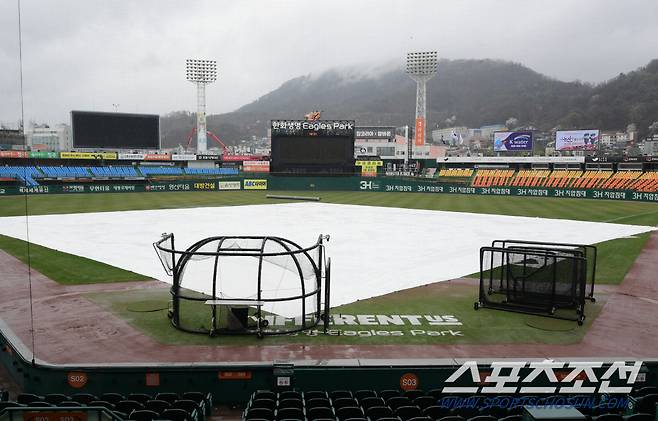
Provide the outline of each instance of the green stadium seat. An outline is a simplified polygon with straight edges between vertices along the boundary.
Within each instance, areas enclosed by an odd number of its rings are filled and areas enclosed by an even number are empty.
[[[386,407],[385,403],[383,399],[379,397],[369,397],[365,398],[360,401],[360,405],[364,411],[366,411],[371,408],[374,407]]]
[[[87,404],[92,401],[98,400],[99,399],[95,396],[91,394],[87,393],[76,393],[70,396],[71,400],[82,403],[83,404]]]
[[[293,408],[284,408],[282,409],[278,409],[275,414],[275,420],[280,421],[287,419],[305,421],[305,415],[303,409]]]
[[[418,407],[414,406],[402,406],[394,410],[394,415],[398,417],[403,421],[407,421],[413,418],[423,417],[421,411]]]
[[[363,410],[359,407],[354,406],[352,407],[344,407],[336,410],[336,418],[340,421],[344,421],[351,418],[362,418],[364,415]]]
[[[190,419],[194,420],[203,421],[204,416],[201,412],[199,405],[195,402],[191,400],[177,400],[172,404],[171,409],[182,409],[188,412]]]
[[[307,409],[306,416],[308,421],[316,421],[322,419],[335,419],[335,414],[333,410],[329,407],[315,407]]]
[[[428,417],[434,420],[438,420],[444,417],[451,416],[451,409],[445,406],[433,405],[422,410],[423,415]]]
[[[155,399],[158,400],[162,400],[167,402],[172,405],[175,401],[179,399],[179,398],[178,394],[171,392],[164,392],[156,394]]]
[[[118,411],[129,414],[135,410],[141,410],[145,409],[144,405],[136,401],[132,400],[123,400],[116,403],[115,408]]]
[[[497,421],[522,421],[523,417],[523,415],[519,415],[509,415],[505,417],[497,419],[499,420]]]
[[[253,408],[246,411],[245,419],[252,419],[256,418],[261,419],[273,420],[275,415],[275,411],[265,408]]]
[[[495,417],[490,415],[479,415],[468,419],[467,421],[495,421],[499,420]]]
[[[279,393],[278,396],[278,400],[291,399],[297,399],[302,400],[302,393],[297,391],[293,391],[291,390],[289,391],[284,391]]]
[[[82,403],[76,401],[68,400],[69,401],[64,401],[58,404],[57,406],[60,407],[77,407],[75,408],[85,407],[86,405]]]
[[[275,401],[271,399],[260,398],[254,400],[249,404],[249,408],[264,408],[273,411],[275,410],[277,405],[276,401]]]
[[[122,400],[125,400],[125,397],[121,394],[113,392],[109,392],[107,393],[103,393],[99,398],[100,401],[106,401],[115,404]]]
[[[302,410],[304,409],[304,405],[302,400],[297,398],[285,398],[280,400],[279,400],[277,405],[277,409],[292,408],[296,408]]]
[[[421,410],[431,406],[435,405],[437,401],[434,397],[425,395],[426,396],[420,396],[416,398],[412,401],[414,405],[418,406]]]
[[[400,396],[395,396],[385,400],[387,406],[391,408],[394,412],[397,408],[404,406],[409,406],[412,404],[410,399],[406,397]]]
[[[418,397],[425,396],[425,392],[421,390],[416,389],[414,390],[408,390],[403,392],[402,396],[408,398],[413,401],[414,399]]]
[[[103,407],[108,409],[113,410],[115,409],[115,405],[113,403],[103,400],[95,400],[97,401],[92,401],[88,403],[88,407],[89,406]]]
[[[331,403],[329,399],[325,397],[326,398],[314,398],[310,399],[305,402],[305,407],[307,411],[308,411],[313,408],[320,407],[331,407]]]
[[[150,395],[142,393],[130,393],[127,397],[128,400],[133,400],[138,402],[144,405],[146,402],[153,399],[154,398]]]
[[[30,404],[34,402],[43,401],[43,397],[34,394],[26,393],[22,393],[17,396],[16,400],[18,403],[25,404]]]
[[[379,420],[383,418],[389,418],[393,417],[393,411],[389,407],[385,406],[374,406],[367,409],[366,412],[367,417],[373,421]]]
[[[152,400],[148,400],[144,405],[146,410],[154,411],[155,412],[159,414],[161,414],[165,410],[170,408],[170,403],[162,400],[154,399]]]
[[[5,400],[6,401],[0,401],[0,411],[1,411],[7,408],[13,408],[24,407],[25,405],[18,402]]]
[[[332,401],[332,405],[333,409],[337,411],[339,409],[345,407],[355,407],[359,406],[355,398],[350,397],[348,398],[343,398],[333,399]]]
[[[358,401],[360,402],[365,398],[370,398],[377,397],[377,393],[373,390],[358,390],[353,393],[354,398]]]
[[[386,401],[391,398],[393,397],[400,396],[400,392],[397,390],[383,390],[379,392],[378,391],[378,395]]]
[[[128,419],[136,421],[151,421],[155,420],[160,419],[160,415],[154,411],[146,410],[138,410],[133,412],[129,415]]]
[[[190,414],[186,411],[182,409],[166,409],[161,415],[161,419],[164,419],[174,421],[191,421],[192,419]]]
[[[645,396],[649,394],[658,394],[658,387],[656,386],[646,386],[633,391],[632,391],[630,395],[637,398]]]
[[[60,394],[54,393],[52,394],[48,394],[44,396],[44,401],[54,405],[58,405],[63,402],[69,400],[69,397],[63,394]]]
[[[466,421],[465,418],[457,415],[453,415],[451,416],[447,416],[439,419],[438,421]]]
[[[319,391],[315,390],[317,391],[308,391],[303,393],[304,400],[308,402],[309,400],[313,399],[317,399],[328,398],[326,391]]]
[[[332,391],[329,393],[329,397],[333,400],[343,398],[349,398],[353,397],[353,395],[351,391],[345,390],[334,390],[336,391]]]

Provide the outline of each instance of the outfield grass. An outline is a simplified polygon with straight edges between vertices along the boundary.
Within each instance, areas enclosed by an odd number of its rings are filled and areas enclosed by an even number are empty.
[[[30,262],[31,267],[49,278],[61,284],[68,285],[133,281],[141,281],[149,278],[139,274],[114,267],[97,261],[51,249],[34,244],[29,244]],[[0,235],[0,248],[27,264],[28,260],[28,243],[6,236]]]

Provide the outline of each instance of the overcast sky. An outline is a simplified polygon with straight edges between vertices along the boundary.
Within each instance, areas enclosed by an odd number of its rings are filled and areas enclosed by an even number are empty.
[[[523,63],[535,70],[561,80],[599,82],[644,65],[658,54],[658,0],[561,0],[539,1],[518,0],[426,1],[402,0],[306,0],[302,1],[252,0],[217,1],[173,0],[21,0],[23,44],[25,119],[51,123],[66,122],[71,109],[109,111],[118,103],[120,112],[162,113],[196,109],[195,89],[185,78],[185,58],[206,58],[218,60],[219,80],[207,89],[208,113],[214,114],[233,110],[278,87],[287,79],[336,67],[390,63],[404,65],[405,51],[436,49],[442,58],[499,58]],[[1,0],[0,5],[0,123],[20,120],[17,0]]]

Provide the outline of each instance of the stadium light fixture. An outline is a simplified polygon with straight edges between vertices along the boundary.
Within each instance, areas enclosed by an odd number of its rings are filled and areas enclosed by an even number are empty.
[[[423,52],[411,52],[407,53],[406,73],[417,83],[416,102],[415,129],[415,146],[422,146],[425,144],[426,126],[426,83],[437,73],[438,63],[438,55],[436,51],[427,51]],[[408,152],[407,150],[408,159],[412,159],[413,153],[413,147],[411,142],[408,142]]]
[[[206,109],[205,86],[216,81],[217,77],[217,66],[215,60],[193,59],[186,59],[186,79],[191,82],[196,84],[197,88],[197,152],[205,152],[207,149],[207,140]]]

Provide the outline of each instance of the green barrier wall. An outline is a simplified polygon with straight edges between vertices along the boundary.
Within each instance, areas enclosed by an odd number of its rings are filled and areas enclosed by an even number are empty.
[[[472,187],[436,182],[429,180],[386,177],[369,178],[353,177],[281,177],[265,175],[252,177],[236,177],[224,179],[144,184],[105,184],[101,183],[40,186],[32,187],[0,187],[0,196],[28,194],[62,194],[95,193],[150,192],[181,191],[192,191],[249,190],[345,191],[396,192],[403,192],[433,194],[454,194],[533,197],[551,197],[658,202],[658,193],[647,193],[627,190],[583,189],[527,187]]]

